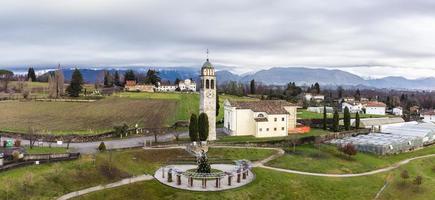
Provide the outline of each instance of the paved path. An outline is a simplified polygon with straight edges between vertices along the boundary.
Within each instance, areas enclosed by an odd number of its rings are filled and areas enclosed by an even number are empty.
[[[116,149],[136,147],[143,147],[145,140],[154,142],[155,139],[153,135],[151,136],[147,136],[133,137],[121,139],[116,139],[104,141],[107,149]],[[96,153],[98,147],[101,142],[86,142],[82,143],[70,143],[70,147],[73,152],[79,152],[85,154],[89,154]],[[165,142],[172,141],[174,137],[174,133],[167,133],[169,134],[159,135],[158,138],[158,142]],[[67,147],[67,144],[65,143],[61,145],[57,145],[56,143],[51,143],[51,147]],[[184,138],[188,137],[188,132],[183,132],[179,134],[179,138]],[[31,143],[27,140],[22,140],[22,145],[28,145]],[[46,147],[49,146],[49,143],[45,142],[42,145]],[[2,140],[9,139],[11,138],[2,137]]]
[[[73,192],[69,193],[58,198],[56,199],[59,200],[65,200],[73,198],[90,193],[102,190],[121,186],[125,185],[142,181],[152,180],[154,177],[150,175],[145,174],[140,176],[129,178],[123,179],[120,181],[104,185],[100,185],[93,187]]]

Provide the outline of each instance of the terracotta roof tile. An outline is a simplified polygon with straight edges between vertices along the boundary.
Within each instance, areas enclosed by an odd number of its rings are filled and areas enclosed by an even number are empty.
[[[280,100],[272,100],[252,101],[237,101],[229,100],[231,106],[235,107],[238,109],[250,109],[255,112],[265,112],[269,114],[285,114],[289,113],[283,108],[286,106],[295,106],[295,105],[286,101]]]
[[[386,104],[382,102],[370,101],[369,103],[368,101],[366,107],[386,107]]]

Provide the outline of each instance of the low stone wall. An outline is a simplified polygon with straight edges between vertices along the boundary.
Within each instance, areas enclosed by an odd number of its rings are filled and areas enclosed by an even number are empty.
[[[65,153],[63,154],[25,154],[23,159],[21,161],[17,162],[13,162],[3,165],[5,166],[0,166],[0,172],[3,171],[16,168],[35,164],[35,161],[39,161],[40,164],[44,163],[55,162],[63,161],[72,160],[78,159],[80,157],[80,153]]]
[[[116,135],[114,131],[99,134],[91,135],[67,134],[63,135],[45,134],[32,134],[15,132],[7,131],[0,132],[0,136],[4,137],[20,139],[29,140],[49,142],[63,141],[65,143],[69,142],[72,143],[95,142],[101,141],[108,138],[120,137]],[[154,135],[155,133],[159,135],[167,133],[171,131],[171,128],[138,128],[138,135]],[[128,129],[128,135],[136,134],[136,129]]]

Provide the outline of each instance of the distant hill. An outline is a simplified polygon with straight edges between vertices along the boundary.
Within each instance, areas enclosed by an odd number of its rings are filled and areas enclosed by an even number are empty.
[[[428,90],[435,90],[435,77],[411,80],[401,77],[388,77],[377,79],[366,80],[354,74],[340,70],[318,69],[299,67],[276,67],[271,69],[256,71],[258,72],[242,75],[238,75],[226,70],[216,71],[218,83],[222,84],[230,81],[234,81],[246,83],[253,79],[267,85],[283,85],[289,82],[295,82],[299,85],[310,85],[317,82],[324,87],[336,87],[340,85],[346,88],[379,88],[415,90],[415,89]],[[173,82],[176,78],[183,79],[191,78],[197,82],[199,79],[199,67],[156,67],[152,68],[158,70],[162,79]],[[80,68],[84,78],[85,82],[92,83],[103,80],[103,67],[99,68]],[[73,69],[63,68],[65,79],[67,80],[72,76]],[[138,73],[145,73],[150,67],[130,67]],[[117,69],[107,67],[109,72],[113,72],[117,70],[122,74],[129,68],[127,67]],[[36,69],[38,74],[42,74],[53,69],[44,68],[42,69]],[[21,73],[26,73],[23,69]]]

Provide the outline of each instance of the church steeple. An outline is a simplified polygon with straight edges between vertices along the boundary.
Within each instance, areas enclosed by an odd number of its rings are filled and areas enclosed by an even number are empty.
[[[216,130],[215,126],[216,120],[216,81],[215,70],[212,64],[210,63],[208,55],[210,55],[207,48],[207,55],[206,60],[203,65],[201,69],[201,73],[200,78],[201,78],[200,97],[200,113],[206,113],[208,117],[209,123],[209,133],[208,140],[216,140]]]

